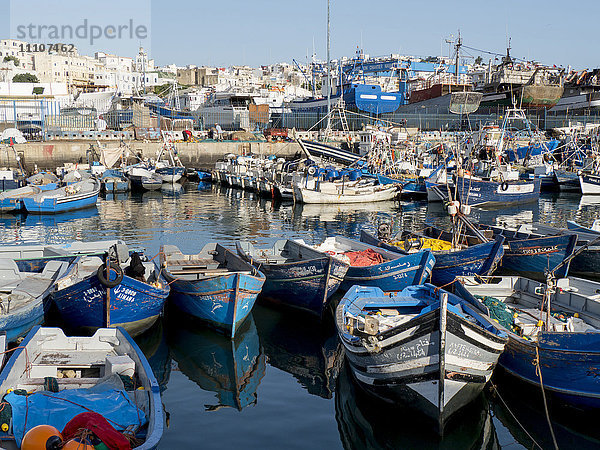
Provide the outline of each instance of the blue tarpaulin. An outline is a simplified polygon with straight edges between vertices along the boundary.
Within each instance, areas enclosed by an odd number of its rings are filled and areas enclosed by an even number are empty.
[[[5,401],[9,402],[12,407],[13,415],[13,432],[19,448],[25,432],[38,425],[44,424],[51,425],[61,431],[72,418],[81,413],[91,411],[103,415],[115,429],[121,431],[131,425],[142,426],[148,422],[144,412],[135,405],[124,390],[115,389],[114,384],[102,383],[92,388],[84,389],[66,389],[56,393],[48,391],[41,391],[27,396],[17,395],[12,392],[5,396]]]

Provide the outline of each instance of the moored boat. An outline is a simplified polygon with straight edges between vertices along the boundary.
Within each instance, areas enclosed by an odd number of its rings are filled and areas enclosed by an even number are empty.
[[[301,309],[321,317],[325,310],[332,295],[336,292],[343,280],[349,268],[347,264],[329,255],[292,240],[277,240],[271,248],[255,248],[249,241],[236,242],[237,253],[245,260],[253,265],[265,275],[266,279],[260,297],[276,303]]]
[[[316,249],[331,255],[336,258],[350,265],[340,289],[349,290],[353,285],[370,286],[378,287],[384,291],[399,291],[408,286],[421,284],[428,280],[431,275],[435,260],[430,251],[426,250],[417,252],[412,254],[396,252],[351,239],[341,236],[327,237]]]
[[[41,188],[32,185],[28,185],[23,187],[6,191],[0,192],[0,212],[5,212],[18,211],[23,209],[23,199],[27,197],[31,197],[42,192]]]
[[[162,272],[171,286],[173,303],[181,310],[206,322],[210,325],[226,332],[231,338],[250,313],[265,281],[265,276],[253,266],[229,250],[217,243],[206,244],[199,254],[190,255],[184,254],[175,246],[167,245],[161,247],[160,262]]]
[[[73,183],[58,189],[40,192],[29,197],[23,197],[23,203],[25,208],[29,213],[48,214],[53,214],[91,207],[93,207],[97,202],[100,189],[100,182],[94,178],[82,181]]]
[[[488,275],[494,272],[502,259],[504,252],[503,246],[504,238],[500,237],[492,241],[475,245],[452,248],[451,242],[444,241],[433,237],[411,232],[405,232],[384,241],[361,229],[360,240],[368,244],[403,254],[407,251],[413,251],[417,248],[422,249],[431,249],[436,262],[431,272],[431,282],[438,286],[444,286],[453,281],[458,275]]]
[[[82,431],[89,437],[110,439],[111,447],[129,448],[130,442],[126,435],[135,436],[138,450],[149,450],[157,447],[163,432],[163,411],[158,383],[146,358],[132,338],[122,329],[100,329],[92,337],[67,337],[61,329],[35,327],[14,351],[0,374],[0,388],[8,395],[3,396],[4,408],[9,416],[0,433],[1,441],[11,441],[20,448],[24,438],[35,442],[34,434],[28,435],[35,426],[49,425],[62,432],[65,442]],[[98,420],[106,423],[109,427],[98,427]]]
[[[381,185],[370,183],[367,184],[361,181],[344,183],[334,182],[324,182],[319,184],[318,189],[311,189],[294,185],[294,197],[297,202],[310,204],[315,203],[340,204],[347,203],[366,203],[390,200],[397,198],[401,191],[398,185]]]
[[[130,252],[126,245],[118,244],[109,250],[108,255],[103,258],[96,256],[80,256],[71,265],[65,275],[57,280],[56,289],[52,294],[53,301],[68,328],[93,332],[96,328],[121,326],[134,336],[140,334],[153,325],[161,314],[169,292],[169,286],[154,263],[146,260],[140,253]]]
[[[342,299],[336,310],[336,325],[355,379],[370,393],[389,401],[401,401],[419,409],[438,423],[438,431],[442,433],[448,418],[477,397],[489,379],[507,340],[506,334],[490,320],[476,302],[471,303],[437,288],[430,284],[409,287],[400,292],[387,294],[377,288],[354,286]]]
[[[600,354],[597,349],[600,344],[600,303],[597,298],[600,287],[600,283],[572,277],[559,279],[551,286],[521,277],[498,277],[478,279],[463,276],[455,286],[455,292],[470,301],[478,301],[488,309],[490,315],[508,332],[509,340],[505,351],[498,362],[507,372],[539,388],[543,379],[543,389],[559,400],[577,408],[593,411],[600,407],[600,382],[593,368],[600,364]]]
[[[538,177],[530,181],[526,180],[489,181],[468,177],[462,177],[458,176],[455,183],[457,188],[458,198],[463,204],[473,206],[501,207],[508,204],[520,204],[539,200],[541,185],[541,181]]]

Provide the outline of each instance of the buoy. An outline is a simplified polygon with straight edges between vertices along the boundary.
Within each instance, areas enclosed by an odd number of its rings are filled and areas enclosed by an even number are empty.
[[[6,423],[2,423],[1,428],[2,431],[4,432],[8,432],[9,428],[9,425]]]
[[[51,450],[58,450],[62,443],[62,435],[56,428],[50,425],[38,425],[27,432],[22,440],[21,447],[22,450],[38,450],[42,449]]]
[[[463,204],[460,208],[463,215],[469,215],[471,211],[471,205],[467,205]]]

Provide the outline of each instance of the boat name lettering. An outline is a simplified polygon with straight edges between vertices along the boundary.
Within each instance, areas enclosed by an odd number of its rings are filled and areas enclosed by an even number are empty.
[[[426,356],[426,348],[432,344],[428,338],[420,339],[413,345],[407,346],[403,346],[398,349],[397,359],[400,361],[410,359]]]
[[[524,248],[518,249],[517,252],[525,254],[532,254],[545,253],[557,251],[558,247],[559,246],[551,246],[553,247]]]
[[[469,358],[474,356],[481,357],[481,351],[477,348],[463,344],[462,344],[452,342],[448,343],[446,352],[450,355],[453,355],[464,358]]]

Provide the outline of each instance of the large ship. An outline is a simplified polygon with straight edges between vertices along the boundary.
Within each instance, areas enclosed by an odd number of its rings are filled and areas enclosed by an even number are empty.
[[[517,62],[510,57],[510,46],[502,59],[501,63],[494,67],[490,64],[481,81],[476,85],[476,89],[483,93],[480,109],[503,107],[514,105],[525,109],[538,108],[551,108],[557,104],[563,94],[564,88],[564,69],[525,62]]]
[[[590,70],[584,70],[579,72],[573,71],[566,75],[564,83],[564,91],[563,95],[556,105],[550,111],[554,113],[565,112],[582,113],[600,109],[600,68]]]

